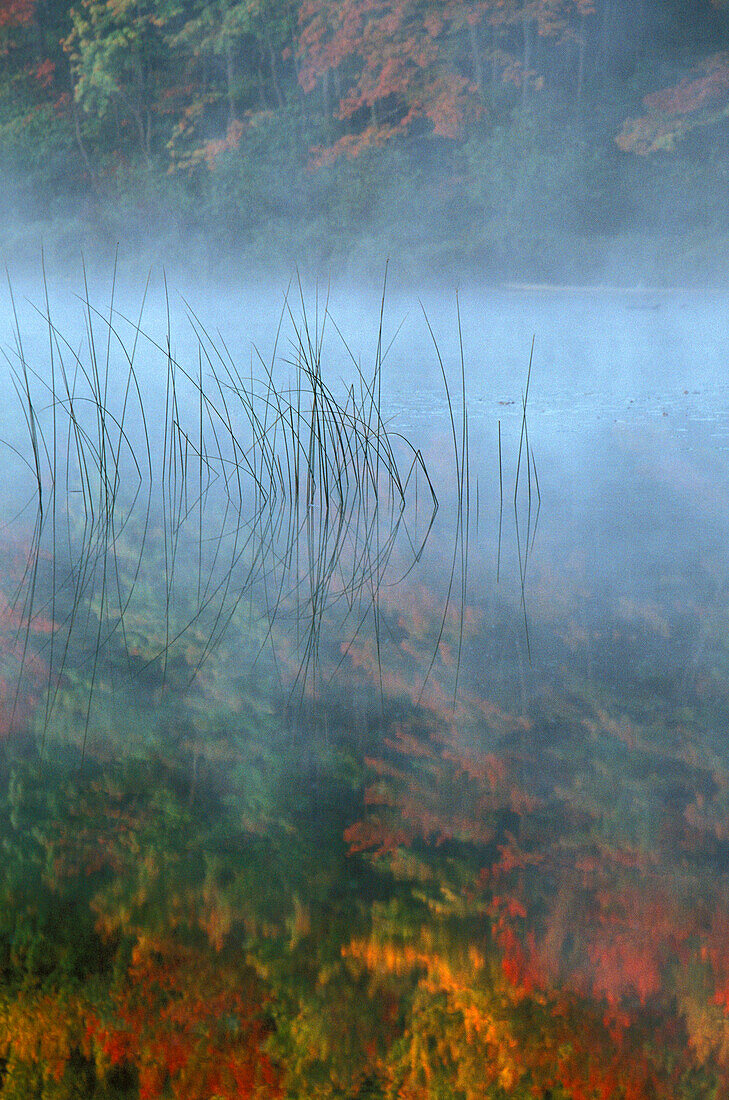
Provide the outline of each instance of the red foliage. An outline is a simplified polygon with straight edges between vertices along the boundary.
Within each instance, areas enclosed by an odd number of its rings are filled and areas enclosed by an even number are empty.
[[[42,87],[46,89],[52,85],[55,75],[56,63],[50,59],[46,59],[40,62],[31,69],[32,74]]]
[[[33,20],[35,13],[37,0],[0,0],[0,27],[20,27],[29,25]]]
[[[352,852],[374,849],[375,855],[382,856],[395,851],[398,847],[411,845],[416,838],[441,845],[449,839],[488,845],[494,838],[493,814],[507,808],[518,813],[531,803],[510,776],[506,762],[491,753],[479,752],[462,744],[458,731],[449,722],[444,730],[438,723],[438,712],[435,708],[430,714],[432,729],[427,731],[427,713],[411,728],[403,724],[397,727],[384,744],[405,761],[416,762],[419,766],[397,766],[385,760],[368,760],[367,764],[378,778],[365,791],[365,805],[371,808],[365,820],[350,826],[344,834]]]
[[[717,53],[709,58],[701,65],[698,75],[685,78],[676,85],[662,90],[645,97],[644,105],[652,110],[664,112],[676,116],[689,114],[717,102],[725,103],[729,95],[729,53]]]
[[[319,147],[312,151],[312,163],[322,165],[341,155],[355,156],[368,146],[379,144],[409,130],[417,118],[430,121],[433,134],[450,139],[459,135],[465,123],[483,111],[476,85],[452,65],[446,46],[448,36],[458,32],[467,22],[478,23],[489,4],[425,0],[402,0],[395,4],[380,0],[346,0],[345,4],[326,0],[304,0],[300,9],[300,81],[305,91],[310,92],[334,69],[347,86],[342,88],[336,115],[342,121],[353,120],[365,110],[370,117],[368,123],[354,126],[355,132],[345,135],[331,147]]]
[[[276,1097],[280,1095],[279,1074],[263,1048],[270,1031],[264,1017],[266,997],[253,971],[240,961],[228,964],[218,955],[167,939],[139,939],[125,981],[113,997],[115,1018],[109,1021],[91,1020],[88,1026],[89,1037],[112,1065],[129,1064],[138,1070],[140,1100],[148,1100],[169,1095],[186,1100],[206,1100],[213,1095],[221,1100],[245,1100],[250,1097]]]

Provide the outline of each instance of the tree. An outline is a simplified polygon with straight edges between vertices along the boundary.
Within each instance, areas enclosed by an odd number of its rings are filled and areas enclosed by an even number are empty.
[[[620,133],[615,140],[620,150],[644,156],[658,151],[669,152],[691,131],[699,127],[707,127],[729,118],[729,51],[721,51],[706,58],[677,84],[645,96],[643,103],[647,110],[644,115],[626,120]]]
[[[74,99],[86,119],[93,120],[96,126],[112,123],[117,143],[122,147],[128,143],[129,128],[135,133],[137,149],[148,163],[156,146],[154,139],[158,117],[164,117],[162,102],[165,89],[170,79],[170,57],[162,30],[175,11],[174,0],[81,0],[81,4],[70,9],[71,30],[63,42],[71,66]]]
[[[217,155],[238,146],[247,124],[258,114],[286,108],[288,83],[285,57],[291,58],[291,28],[295,21],[295,0],[275,0],[266,4],[260,0],[220,0],[212,4],[194,2],[188,5],[176,30],[171,31],[168,40],[172,52],[186,59],[185,95],[169,143],[169,148],[175,168],[192,168],[205,160],[211,167]],[[210,131],[224,136],[210,138]]]
[[[588,15],[594,8],[588,0],[466,0],[402,0],[394,5],[380,0],[350,0],[343,4],[327,0],[303,0],[300,12],[300,82],[309,94],[320,87],[324,111],[345,124],[346,131],[330,145],[312,150],[313,164],[330,163],[340,155],[356,156],[365,148],[417,130],[444,139],[458,138],[467,124],[489,110],[484,77],[485,67],[490,61],[493,77],[519,85],[525,97],[528,86],[543,87],[543,79],[533,66],[532,41],[534,33],[543,38],[560,39],[567,35],[572,14]]]

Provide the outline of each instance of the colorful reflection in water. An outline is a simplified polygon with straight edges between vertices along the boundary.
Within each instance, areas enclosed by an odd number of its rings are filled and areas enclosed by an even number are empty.
[[[661,423],[583,425],[582,445],[596,462],[568,462],[559,438],[540,432],[536,411],[528,427],[540,465],[541,507],[521,493],[499,516],[493,423],[471,421],[469,522],[452,486],[431,513],[372,524],[373,502],[350,515],[347,538],[318,505],[295,536],[268,528],[264,568],[254,538],[244,559],[231,529],[202,551],[212,524],[174,525],[177,567],[170,581],[170,527],[163,512],[146,519],[144,561],[135,553],[140,533],[130,519],[109,552],[40,544],[23,514],[3,531],[0,845],[0,1095],[4,1097],[356,1098],[631,1100],[723,1096],[729,1087],[729,639],[726,604],[726,463],[695,417],[686,415],[683,436]],[[447,418],[434,419],[423,463],[438,486],[460,469]],[[222,602],[205,601],[222,560],[234,562]],[[491,490],[475,515],[475,478],[490,464]],[[504,470],[513,483],[519,416]],[[97,582],[113,560],[113,587]],[[65,528],[88,545],[73,516]]]

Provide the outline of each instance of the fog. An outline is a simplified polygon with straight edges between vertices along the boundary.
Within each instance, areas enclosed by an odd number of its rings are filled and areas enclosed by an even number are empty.
[[[74,416],[97,462],[104,446],[96,442],[100,403],[119,432],[120,481],[137,494],[141,478],[156,508],[169,487],[173,423],[189,450],[191,466],[201,457],[198,422],[205,393],[206,462],[218,464],[228,493],[230,473],[257,445],[249,414],[220,388],[258,393],[264,419],[273,385],[288,401],[297,390],[296,363],[312,342],[325,384],[342,407],[358,386],[366,405],[376,391],[381,425],[423,458],[441,512],[428,548],[431,580],[449,559],[453,538],[470,540],[469,581],[482,593],[495,585],[493,545],[500,525],[510,548],[503,569],[517,569],[512,498],[518,498],[517,522],[532,524],[538,503],[530,482],[536,466],[541,530],[531,563],[548,544],[554,563],[576,552],[589,559],[590,581],[615,600],[659,577],[661,566],[689,566],[698,538],[713,543],[725,530],[723,493],[729,423],[726,368],[729,340],[720,292],[632,287],[467,286],[447,292],[427,286],[417,295],[409,284],[387,274],[380,286],[307,282],[295,271],[282,283],[175,285],[172,273],[152,270],[149,281],[86,268],[87,283],[46,272],[53,352],[51,356],[45,298],[32,278],[12,279],[1,300],[4,332],[15,334],[5,348],[3,441],[15,504],[34,500],[38,483],[27,414],[29,395],[41,445],[41,480],[48,500],[54,498],[50,450],[75,469],[68,393],[75,396]],[[466,480],[469,500],[470,534],[458,533],[453,511]],[[524,467],[521,453],[525,425],[532,466]],[[134,357],[134,386],[130,388],[128,363]],[[519,462],[522,488],[515,492]],[[522,407],[528,378],[528,408]]]
[[[593,5],[463,5],[463,19],[453,7],[440,28],[442,57],[419,73],[420,84],[380,88],[381,60],[374,45],[357,53],[333,20],[322,52],[307,39],[307,17],[317,20],[317,5],[282,30],[281,58],[257,56],[250,38],[233,36],[226,70],[214,34],[194,51],[179,33],[154,44],[144,89],[127,87],[132,73],[112,54],[102,63],[105,29],[91,21],[83,34],[64,0],[56,0],[57,14],[37,9],[37,34],[16,30],[8,45],[8,79],[18,85],[3,124],[0,254],[10,265],[36,268],[41,247],[54,266],[76,269],[81,252],[99,268],[119,244],[123,272],[136,274],[161,261],[183,281],[243,284],[260,277],[279,286],[295,266],[308,278],[378,282],[385,262],[417,294],[430,285],[537,281],[571,285],[726,286],[726,9],[721,2],[662,0],[599,0]],[[411,41],[395,4],[391,50],[407,74],[413,40],[428,30],[425,10],[416,17]],[[54,35],[74,24],[78,50],[69,62]],[[34,65],[54,70],[40,88],[22,83]],[[455,73],[461,82],[452,102],[442,96],[443,80]],[[150,130],[139,146],[139,103],[141,95]],[[180,89],[170,74],[185,69],[190,82]],[[351,115],[345,106],[360,93],[363,104]],[[98,77],[84,76],[95,55]],[[265,18],[251,37],[265,37]]]
[[[0,429],[0,1099],[163,1100],[519,1100],[523,1097],[682,1100],[729,1095],[729,563],[729,218],[729,8],[724,0],[597,0],[374,3],[285,0],[207,5],[21,0],[0,12]]]

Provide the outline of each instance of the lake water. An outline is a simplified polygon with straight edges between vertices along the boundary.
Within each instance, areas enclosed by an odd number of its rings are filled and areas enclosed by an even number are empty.
[[[0,1095],[4,1097],[356,1098],[700,1098],[725,1095],[729,1086],[729,334],[720,297],[684,291],[516,288],[461,293],[461,355],[455,295],[388,295],[380,340],[378,297],[333,292],[325,324],[323,297],[293,295],[273,355],[281,304],[272,293],[205,298],[190,321],[177,297],[168,311],[157,287],[138,335],[100,294],[97,313],[63,298],[51,308],[56,330],[20,301],[21,356],[6,302],[9,387],[4,407],[0,596],[2,777],[0,788]]]

